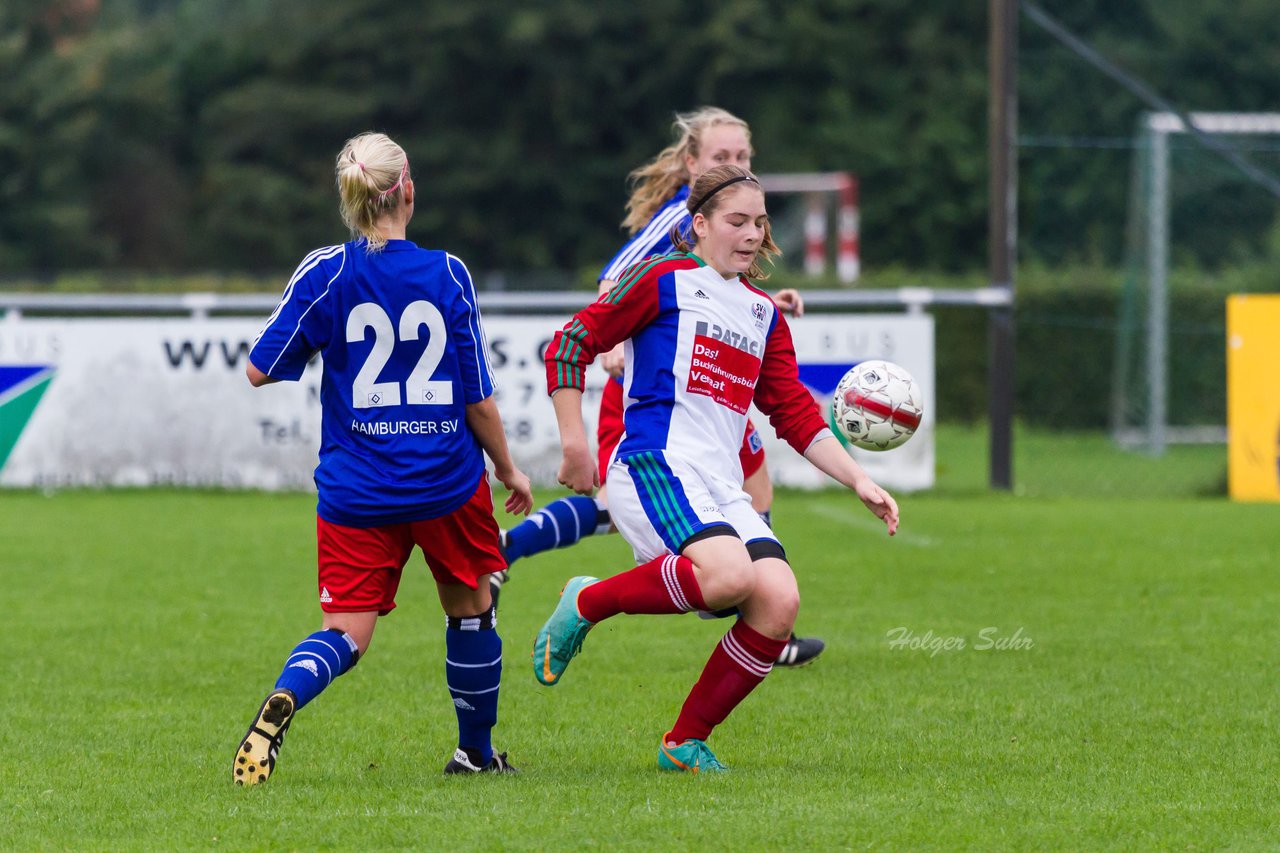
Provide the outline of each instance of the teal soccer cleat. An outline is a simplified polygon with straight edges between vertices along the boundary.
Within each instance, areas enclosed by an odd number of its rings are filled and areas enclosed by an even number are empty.
[[[665,734],[660,743],[658,765],[661,770],[696,773],[727,773],[730,769],[720,762],[704,741],[695,739],[687,740],[677,746],[668,746],[667,736]]]
[[[541,684],[554,686],[563,674],[572,658],[580,652],[585,635],[595,625],[580,616],[577,605],[578,596],[582,589],[599,579],[587,576],[578,576],[570,579],[562,591],[559,603],[536,637],[533,653],[533,665],[535,676]]]

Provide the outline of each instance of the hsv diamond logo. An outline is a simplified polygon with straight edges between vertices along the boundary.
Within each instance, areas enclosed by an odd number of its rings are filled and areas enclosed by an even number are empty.
[[[53,377],[54,369],[52,365],[0,365],[0,469],[2,469],[16,443]]]

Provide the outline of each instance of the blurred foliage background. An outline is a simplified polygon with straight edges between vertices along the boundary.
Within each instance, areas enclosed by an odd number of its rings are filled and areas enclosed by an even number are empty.
[[[520,272],[594,270],[617,248],[627,172],[666,144],[673,112],[712,102],[744,116],[753,126],[757,171],[851,170],[861,177],[864,266],[957,273],[986,267],[986,3],[849,0],[625,3],[593,0],[427,2],[244,0],[4,0],[0,16],[0,274],[45,277],[74,270],[272,272],[289,269],[306,247],[342,239],[332,188],[332,159],[346,137],[367,128],[385,130],[407,146],[423,197],[414,231],[421,243],[448,246],[478,269]],[[1031,263],[1116,265],[1122,261],[1131,139],[1142,105],[1024,20],[1021,25],[1020,112],[1024,258]],[[1280,106],[1280,20],[1274,1],[1060,0],[1044,7],[1113,59],[1189,109],[1264,110]],[[1203,214],[1192,261],[1210,265],[1276,256],[1275,206],[1241,219],[1228,195]]]

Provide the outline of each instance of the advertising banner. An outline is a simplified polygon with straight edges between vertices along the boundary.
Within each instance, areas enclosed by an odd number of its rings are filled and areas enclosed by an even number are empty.
[[[321,362],[316,358],[299,381],[251,389],[244,373],[250,346],[263,321],[251,318],[31,319],[10,317],[0,321],[0,485],[17,487],[126,486],[172,485],[311,490],[319,438]],[[815,315],[792,322],[802,380],[825,404],[841,375],[857,361],[884,357],[910,370],[925,393],[925,418],[918,434],[903,447],[881,454],[857,452],[861,462],[884,486],[907,490],[933,485],[934,361],[932,318],[926,315]],[[537,484],[554,485],[560,456],[556,423],[546,388],[541,351],[567,317],[493,317],[484,322],[512,455]],[[823,485],[824,477],[775,437],[765,418],[752,410],[765,441],[775,483],[808,487]],[[592,436],[604,372],[591,368],[583,409]]]
[[[1227,299],[1228,469],[1229,494],[1234,500],[1261,501],[1280,501],[1280,295],[1234,295]]]

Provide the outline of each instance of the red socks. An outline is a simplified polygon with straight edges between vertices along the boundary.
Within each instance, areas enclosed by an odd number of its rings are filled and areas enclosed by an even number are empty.
[[[693,571],[693,564],[686,556],[666,555],[615,576],[587,585],[579,594],[577,603],[580,616],[594,623],[621,613],[636,614],[672,614],[707,609]]]
[[[668,738],[678,744],[689,739],[706,740],[712,731],[768,674],[788,640],[775,640],[759,633],[739,619],[716,646],[699,679],[692,689]]]
[[[689,739],[705,740],[711,732],[768,674],[787,641],[768,638],[738,619],[715,648],[698,681],[692,689],[668,738],[678,744]],[[694,574],[692,562],[683,556],[667,555],[610,578],[586,586],[579,593],[577,603],[579,614],[593,624],[619,613],[640,614],[671,614],[707,608]]]

